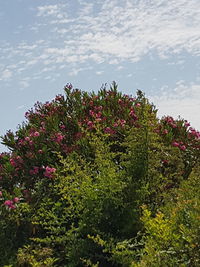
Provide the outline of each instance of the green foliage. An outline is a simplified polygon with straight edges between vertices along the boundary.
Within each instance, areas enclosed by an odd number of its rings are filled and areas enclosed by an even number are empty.
[[[171,194],[168,195],[166,199],[166,204],[162,207],[162,211],[160,211],[154,216],[152,216],[150,211],[144,205],[142,220],[145,227],[145,243],[141,259],[138,264],[133,264],[133,266],[199,266],[200,262],[200,240],[199,236],[200,232],[200,222],[199,218],[200,212],[200,193],[199,166],[190,176],[188,180],[181,183],[180,187]]]
[[[188,123],[182,119],[176,120],[168,116],[158,121],[155,107],[147,100],[142,92],[138,91],[136,99],[117,92],[117,86],[114,82],[108,91],[104,86],[97,94],[82,92],[68,85],[64,88],[65,96],[59,95],[52,101],[44,104],[36,103],[35,107],[26,114],[27,122],[21,125],[16,133],[8,132],[2,139],[11,152],[0,154],[0,266],[72,266],[126,267],[131,266],[198,266],[199,262],[200,227],[199,222],[200,211],[199,194],[200,185],[198,177],[199,169],[200,133],[190,127]]]

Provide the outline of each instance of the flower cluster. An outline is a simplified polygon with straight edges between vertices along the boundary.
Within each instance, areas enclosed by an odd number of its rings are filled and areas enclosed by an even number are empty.
[[[58,154],[67,157],[69,153],[79,150],[84,150],[84,138],[87,138],[88,133],[94,133],[100,130],[110,140],[116,141],[125,138],[129,130],[133,128],[137,129],[142,128],[143,118],[143,111],[148,105],[148,119],[147,123],[151,126],[151,118],[155,118],[156,114],[152,107],[140,91],[136,99],[127,95],[123,95],[116,90],[115,86],[108,90],[104,88],[98,92],[98,94],[82,92],[77,89],[73,89],[69,83],[64,89],[66,94],[65,96],[57,95],[53,101],[44,103],[36,102],[34,109],[30,110],[25,114],[27,121],[15,134],[10,131],[4,136],[3,141],[13,152],[0,155],[0,188],[6,189],[12,193],[10,188],[21,185],[28,190],[32,190],[35,184],[42,179],[53,178],[56,171],[55,166],[59,165],[59,159]],[[191,127],[187,121],[175,120],[172,117],[168,116],[159,121],[154,119],[152,128],[159,134],[166,145],[176,147],[183,151],[196,152],[200,147],[200,133]],[[7,206],[12,204],[6,203]]]
[[[186,146],[182,143],[184,142],[178,142],[174,141],[172,144],[172,146],[180,148],[180,150],[185,151],[186,150]]]
[[[16,197],[12,200],[6,200],[4,203],[4,205],[10,209],[15,209],[16,208],[16,204],[21,200],[17,197]]]
[[[56,168],[53,168],[52,166],[52,168],[48,166],[47,165],[44,172],[44,176],[48,178],[52,178],[54,173],[56,172]]]

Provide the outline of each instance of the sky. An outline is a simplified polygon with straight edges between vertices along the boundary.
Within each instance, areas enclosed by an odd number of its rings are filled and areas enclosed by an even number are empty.
[[[58,94],[63,93],[63,87],[68,83],[72,83],[74,87],[87,91],[96,91],[106,82],[109,86],[113,80],[117,82],[119,90],[126,94],[135,95],[137,89],[142,90],[146,95],[157,107],[159,116],[170,115],[176,118],[180,117],[188,120],[195,129],[200,130],[200,122],[199,118],[200,106],[200,0],[194,0],[44,0],[0,0],[0,135],[4,135],[8,129],[16,131],[18,125],[25,121],[24,115],[37,101],[44,102],[52,100]],[[5,146],[0,145],[0,151],[6,150]]]

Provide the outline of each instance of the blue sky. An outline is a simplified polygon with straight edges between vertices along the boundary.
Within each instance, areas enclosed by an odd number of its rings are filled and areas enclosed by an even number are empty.
[[[97,91],[103,83],[110,84],[114,79],[118,84],[120,90],[125,93],[135,95],[136,89],[142,89],[159,110],[159,116],[165,115],[180,116],[190,121],[193,126],[200,130],[200,122],[199,118],[200,104],[200,0],[74,0],[0,0],[0,136],[10,129],[16,130],[17,125],[22,123],[26,111],[32,107],[37,100],[43,102],[53,99],[55,95],[63,92],[63,88],[66,83],[70,82],[77,88],[90,91]],[[5,151],[4,147],[0,145],[0,150]]]

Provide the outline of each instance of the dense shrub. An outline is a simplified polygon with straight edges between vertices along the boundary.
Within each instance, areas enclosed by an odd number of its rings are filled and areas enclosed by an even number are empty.
[[[119,93],[115,82],[108,91],[104,86],[97,94],[82,92],[69,84],[64,88],[66,96],[58,95],[53,101],[42,104],[37,102],[34,108],[26,113],[26,120],[15,133],[10,131],[2,138],[2,142],[10,149],[10,153],[1,153],[0,158],[0,240],[0,266],[80,266],[162,266],[162,262],[169,266],[189,266],[197,266],[198,262],[199,225],[197,220],[199,209],[195,206],[199,199],[194,187],[199,186],[197,169],[199,164],[200,134],[195,129],[191,128],[188,122],[182,119],[175,120],[168,116],[158,121],[155,108],[139,90],[135,98]],[[179,256],[178,250],[183,251],[183,257]],[[187,193],[182,192],[189,187]]]

